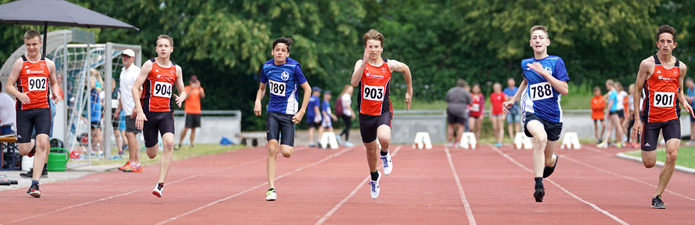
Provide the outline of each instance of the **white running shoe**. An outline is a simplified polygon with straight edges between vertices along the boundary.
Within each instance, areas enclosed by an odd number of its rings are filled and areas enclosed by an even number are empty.
[[[597,148],[607,148],[608,146],[607,142],[604,142],[599,144],[598,143]]]
[[[346,141],[343,145],[346,147],[353,147],[354,145],[354,144],[348,141]]]
[[[275,189],[269,189],[266,194],[267,195],[266,197],[266,201],[275,201],[277,197],[277,195]]]
[[[383,163],[383,169],[385,174],[388,175],[391,173],[393,168],[393,164],[391,159],[390,152],[387,152],[387,155],[383,156],[380,156]]]
[[[445,147],[450,148],[454,146],[454,143],[450,143],[448,141],[445,145]]]
[[[152,191],[153,195],[154,195],[160,198],[162,197],[163,185],[163,183],[158,183],[154,190]]]
[[[376,172],[380,175],[379,176],[376,181],[370,179],[370,184],[371,196],[373,199],[377,199],[379,195],[380,192],[379,181],[381,177],[381,173],[378,171]]]

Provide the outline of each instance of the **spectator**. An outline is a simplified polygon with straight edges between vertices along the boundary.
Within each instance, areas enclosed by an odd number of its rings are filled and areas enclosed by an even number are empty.
[[[617,90],[613,81],[609,79],[606,82],[606,87],[609,92],[607,95],[608,97],[608,103],[607,107],[609,111],[607,121],[607,128],[603,140],[603,142],[596,146],[599,148],[606,148],[610,139],[611,132],[614,127],[616,131],[615,139],[616,143],[616,147],[620,148],[623,146],[622,142],[623,132],[622,127],[620,123],[620,114],[623,114],[624,118],[624,110],[620,108],[623,107],[618,100],[618,94]]]
[[[685,98],[692,107],[695,99],[695,86],[692,78],[691,77],[687,77],[685,82],[686,90],[685,89],[686,98]],[[695,143],[695,118],[691,114],[690,119],[690,141],[687,142],[686,145],[694,145]]]
[[[456,87],[452,88],[447,92],[446,101],[448,103],[447,110],[447,142],[446,147],[459,146],[460,140],[465,128],[468,124],[467,117],[467,109],[471,102],[471,93],[463,88],[467,84],[462,78],[456,81]],[[456,130],[456,135],[454,140],[454,133]]]
[[[121,136],[120,128],[120,123],[119,116],[116,112],[118,107],[120,96],[119,90],[116,88],[117,84],[116,79],[112,79],[112,92],[111,101],[108,103],[111,104],[112,117],[111,121],[112,125],[113,133],[115,139],[119,154],[123,154],[123,142],[120,140],[125,139],[125,136]]]
[[[196,134],[196,128],[201,127],[201,108],[200,99],[205,97],[205,93],[196,75],[192,75],[189,81],[189,86],[184,87],[188,97],[187,97],[185,101],[185,109],[186,117],[185,126],[182,131],[180,135],[180,139],[178,147],[174,148],[177,150],[180,148],[189,128],[191,129],[190,142],[190,147],[193,147]]]
[[[619,114],[620,121],[620,125],[622,129],[624,132],[625,136],[621,137],[621,141],[626,142],[627,140],[627,136],[629,136],[629,132],[625,132],[627,128],[626,117],[624,116],[630,114],[630,110],[631,111],[628,107],[629,95],[625,90],[624,92],[624,88],[620,82],[615,82],[615,86],[618,92],[618,99],[620,106],[623,110],[623,114],[621,115]]]
[[[9,124],[11,123],[14,124],[12,129],[16,132],[16,115],[15,102],[7,93],[3,92],[2,91],[2,84],[0,81],[0,125]]]
[[[506,115],[507,129],[511,140],[514,141],[514,134],[521,132],[521,126],[520,122],[521,120],[520,107],[517,101],[510,109],[508,109],[509,113]],[[515,80],[512,78],[508,78],[507,83],[508,87],[504,89],[504,93],[507,99],[511,99],[515,95],[518,90],[515,84]]]
[[[349,141],[349,136],[351,125],[351,120],[357,118],[351,106],[351,97],[353,93],[354,89],[351,85],[345,85],[341,93],[340,93],[336,102],[336,115],[341,118],[345,124],[345,127],[339,136],[345,135],[345,142],[342,144],[347,147],[351,147],[355,145]]]
[[[480,84],[476,84],[472,86],[472,94],[471,92],[472,103],[469,107],[469,121],[468,123],[471,131],[474,133],[477,140],[480,136],[481,127],[484,117],[484,109],[485,101],[484,96],[481,92]]]
[[[312,95],[310,98],[307,108],[306,117],[307,115],[307,123],[309,127],[309,147],[315,147],[316,145],[314,141],[314,132],[315,128],[319,127],[321,122],[320,103],[320,99],[319,97],[321,93],[321,89],[318,87],[312,87]]]
[[[90,119],[92,137],[91,141],[93,150],[100,149],[101,143],[100,139],[101,135],[101,124],[100,124],[102,113],[102,107],[101,102],[99,98],[99,93],[96,87],[97,80],[93,75],[90,79],[90,102],[91,106],[90,110],[91,120]]]
[[[605,131],[604,112],[606,104],[602,95],[601,96],[601,91],[598,86],[593,89],[594,96],[591,101],[592,117],[593,122],[594,120],[595,136],[596,140],[598,145],[602,142],[602,138]],[[599,128],[598,125],[600,121],[601,127],[601,133],[598,132]]]
[[[633,83],[634,84],[630,84],[628,90],[629,94],[628,101],[628,106],[626,109],[627,112],[629,112],[623,124],[623,127],[627,137],[627,141],[630,146],[634,148],[640,148],[640,145],[637,139],[631,140],[631,136],[630,134],[635,121],[634,120],[634,102],[633,93],[635,88],[635,84]],[[638,137],[639,139],[639,134]]]
[[[141,69],[133,64],[135,60],[135,55],[134,51],[130,49],[126,49],[122,55],[122,61],[124,66],[120,74],[120,87],[121,99],[116,113],[125,117],[125,136],[124,140],[127,139],[129,154],[129,161],[117,169],[127,172],[142,172],[142,166],[140,163],[139,157],[140,147],[136,138],[136,135],[142,131],[136,127],[135,122],[136,119],[133,113],[135,105],[132,92],[132,88],[139,74]]]
[[[323,132],[326,130],[329,132],[333,132],[333,131],[332,121],[337,121],[337,117],[332,113],[330,105],[330,101],[332,96],[330,91],[326,90],[323,95],[323,99],[324,99],[321,105],[321,112],[322,118],[321,125],[319,128],[318,134],[319,134],[317,139],[322,139]],[[322,146],[325,147],[327,146]]]
[[[502,92],[502,88],[500,83],[497,82],[493,84],[493,93],[490,94],[490,100],[492,107],[492,111],[490,119],[493,127],[493,132],[495,139],[496,137],[496,142],[495,147],[502,147],[502,141],[504,137],[504,129],[505,115],[503,111],[503,104],[507,99],[505,93]]]

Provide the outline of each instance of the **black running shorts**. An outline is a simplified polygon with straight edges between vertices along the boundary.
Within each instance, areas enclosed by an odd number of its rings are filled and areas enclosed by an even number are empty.
[[[447,120],[448,124],[466,124],[467,122],[467,121],[463,114],[459,114],[453,113],[448,110],[447,111]]]
[[[35,128],[37,134],[44,134],[49,135],[51,127],[51,115],[50,108],[31,109],[21,110],[17,108],[16,111],[16,123],[17,135],[18,143],[29,143],[32,137],[32,133]]]
[[[137,134],[141,132],[141,130],[137,128],[135,124],[136,118],[131,118],[130,114],[129,116],[128,114],[125,119],[126,121],[126,132]]]
[[[377,130],[379,126],[384,125],[391,126],[392,115],[391,112],[385,112],[378,116],[374,116],[359,113],[359,119],[360,131],[362,138],[363,143],[369,143],[377,139]]]
[[[190,128],[196,128],[201,126],[201,114],[192,114],[186,113],[185,123],[185,127]]]
[[[284,145],[293,146],[295,133],[294,127],[294,123],[292,121],[293,115],[286,114],[282,113],[272,112],[268,112],[267,117],[267,121],[266,125],[267,129],[267,140],[280,140],[280,144]]]
[[[145,111],[145,115],[148,121],[144,121],[143,130],[142,128],[145,145],[146,148],[152,147],[158,144],[158,133],[162,135],[162,136],[167,133],[175,134],[175,126],[172,112],[149,112]]]
[[[641,148],[644,151],[651,151],[656,150],[658,142],[658,136],[661,130],[662,131],[664,140],[667,141],[671,139],[680,139],[681,135],[681,125],[679,119],[676,119],[663,122],[644,122],[643,125]]]
[[[524,133],[525,133],[527,137],[533,137],[527,129],[526,127],[530,121],[534,120],[538,121],[543,125],[547,135],[548,140],[551,141],[557,141],[559,140],[562,129],[563,123],[558,123],[550,122],[546,121],[535,114],[529,112],[525,112],[525,119],[523,127],[524,129]]]

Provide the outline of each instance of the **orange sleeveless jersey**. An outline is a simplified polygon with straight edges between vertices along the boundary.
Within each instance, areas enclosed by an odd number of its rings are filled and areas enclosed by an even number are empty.
[[[591,99],[592,118],[594,120],[603,120],[604,118],[604,111],[606,103],[604,101],[602,96],[596,96]]]
[[[360,83],[360,88],[358,98],[358,103],[359,113],[367,115],[378,116],[385,112],[392,112],[392,106],[390,100],[390,86],[391,72],[386,59],[384,60],[383,66],[377,67],[367,64],[364,70]]]
[[[678,119],[679,110],[677,99],[680,86],[679,83],[680,72],[678,58],[673,68],[667,69],[662,66],[657,56],[654,54],[655,65],[653,73],[650,78],[646,80],[645,88],[647,92],[644,100],[642,117],[648,122],[663,122]]]
[[[26,104],[21,103],[21,101],[17,100],[16,107],[21,110],[44,108],[49,108],[48,99],[50,98],[49,91],[50,87],[49,78],[50,73],[43,54],[40,61],[36,63],[29,62],[26,56],[22,55],[23,62],[17,84],[18,90],[22,93],[26,93],[30,100],[30,103]]]
[[[142,107],[144,111],[155,112],[173,112],[173,104],[170,100],[173,92],[173,87],[177,79],[176,64],[172,63],[171,67],[167,68],[162,67],[157,64],[154,58],[152,60],[152,68],[143,86],[144,93],[142,97],[141,96]]]

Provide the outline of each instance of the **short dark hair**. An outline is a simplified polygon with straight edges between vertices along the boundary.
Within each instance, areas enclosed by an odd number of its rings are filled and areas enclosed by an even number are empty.
[[[24,39],[32,39],[38,37],[41,42],[41,35],[38,31],[31,29],[26,32],[24,36]]]
[[[165,39],[169,41],[171,46],[172,48],[174,44],[174,39],[169,36],[165,34],[162,34],[157,37],[157,41],[161,39]]]
[[[464,79],[458,79],[456,83],[456,86],[463,87],[467,84],[466,83]]]
[[[290,47],[293,43],[293,40],[291,38],[285,37],[279,37],[281,38],[277,38],[273,43],[272,46],[273,50],[275,48],[277,44],[282,43],[286,45],[287,47],[287,51],[290,52]]]
[[[663,25],[658,28],[656,36],[656,40],[658,43],[660,34],[667,33],[671,34],[673,37],[673,41],[675,44],[677,37],[677,31],[672,27],[668,25]]]

